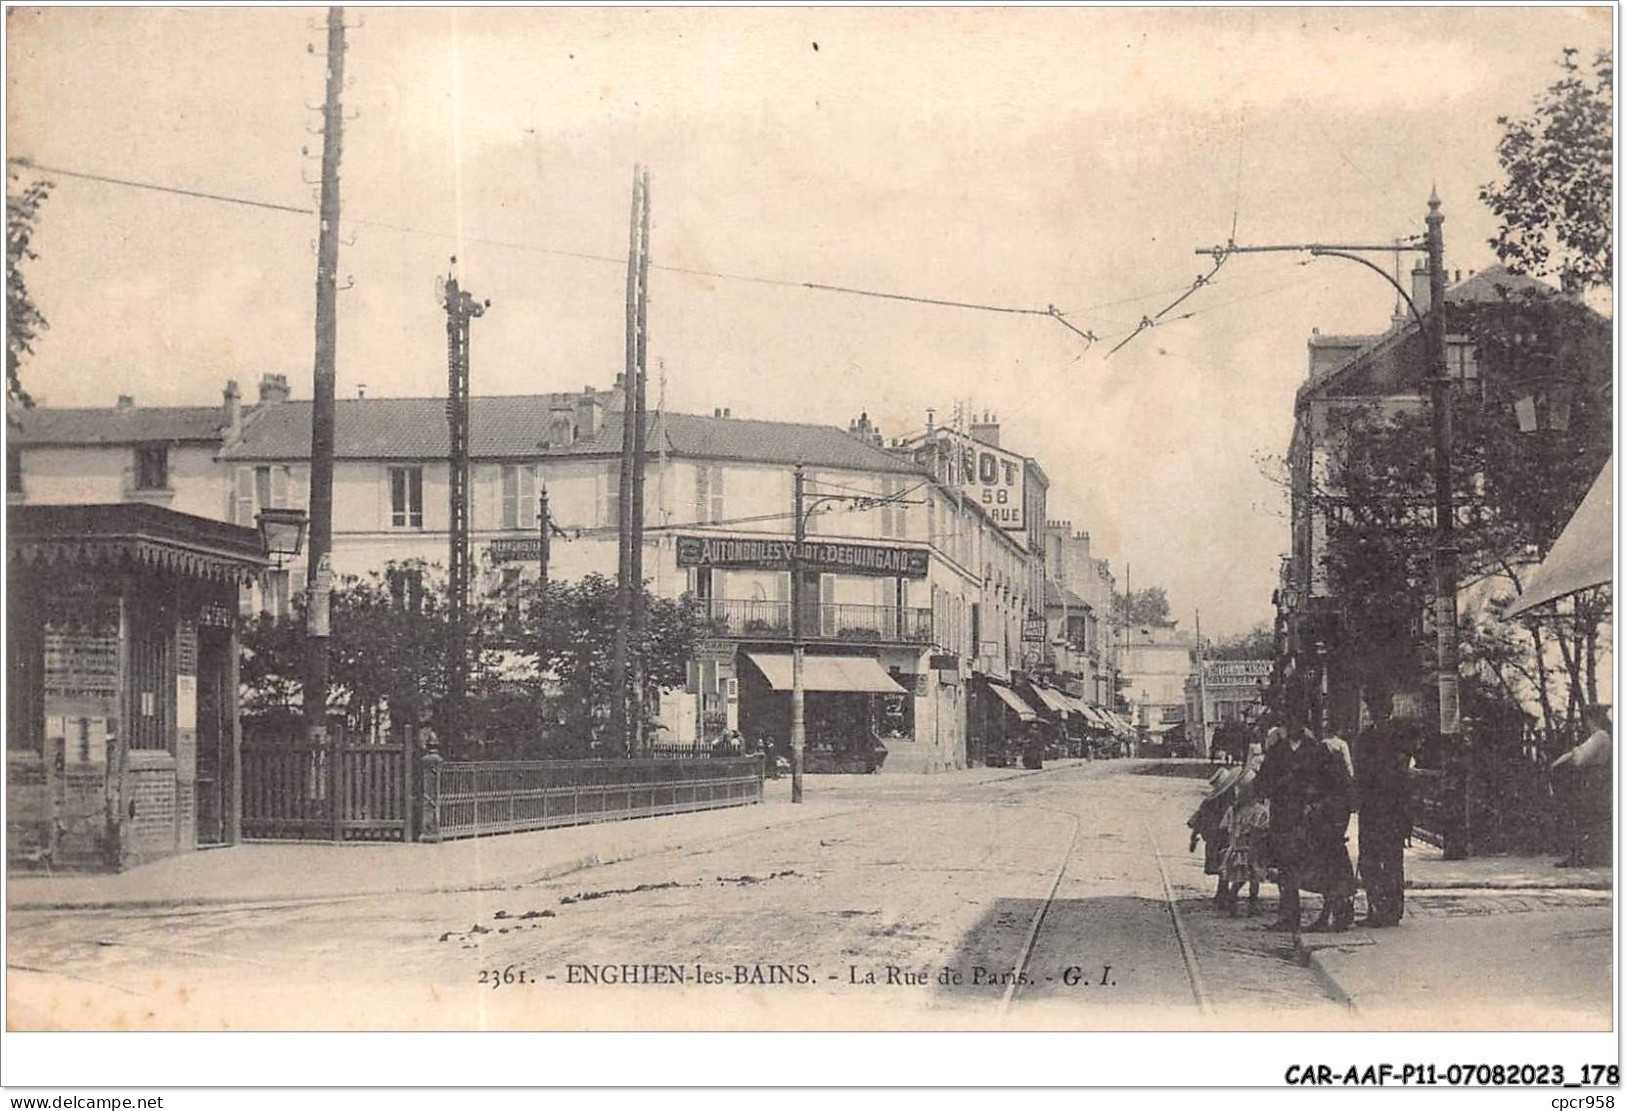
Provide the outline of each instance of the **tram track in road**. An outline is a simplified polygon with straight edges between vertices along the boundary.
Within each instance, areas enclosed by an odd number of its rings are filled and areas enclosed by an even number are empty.
[[[996,1013],[1001,1022],[1007,1022],[1024,986],[1034,981],[1028,977],[1033,957],[1056,902],[1058,894],[1076,855],[1085,817],[1079,811],[1049,806],[1025,805],[1025,809],[1067,817],[1072,825],[1071,835],[1056,867],[1047,890],[1033,915],[1022,945],[1011,967],[1008,983],[1001,997]],[[1165,861],[1149,823],[1141,817],[1140,826],[1156,868],[1163,907],[1180,956],[1185,981],[1198,1014],[1206,1020],[1213,1013],[1207,988],[1167,870]]]

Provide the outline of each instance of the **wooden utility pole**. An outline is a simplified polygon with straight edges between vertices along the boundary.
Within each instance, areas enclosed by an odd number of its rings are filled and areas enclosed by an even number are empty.
[[[630,222],[626,298],[625,371],[622,378],[622,401],[623,429],[617,497],[618,562],[615,625],[611,664],[612,703],[610,717],[611,740],[622,755],[631,756],[631,736],[628,724],[629,697],[628,691],[632,566],[632,492],[637,419],[635,396],[638,354],[637,323],[642,188],[641,167],[634,167]]]
[[[644,505],[646,462],[647,311],[650,256],[650,181],[648,168],[643,167],[639,178],[640,204],[640,233],[637,270],[635,373],[633,382],[634,416],[630,558],[630,704],[633,752],[639,755],[645,754],[647,725],[645,707],[647,609],[643,569]]]
[[[1199,608],[1195,614],[1196,659],[1198,686],[1198,709],[1199,747],[1197,753],[1199,757],[1211,756],[1207,727],[1205,647],[1202,639]]]
[[[804,466],[797,462],[794,472],[793,494],[794,538],[791,554],[791,611],[792,679],[790,736],[792,776],[792,803],[801,803],[803,799],[803,773],[805,741],[804,690],[804,659],[802,599],[803,592],[801,554],[805,541]]]
[[[449,607],[450,629],[448,689],[447,748],[460,753],[467,734],[468,608],[472,577],[470,518],[470,475],[469,351],[471,320],[482,315],[489,302],[479,303],[463,289],[454,275],[445,284],[443,306],[447,319],[448,367],[449,495]]]
[[[329,682],[329,654],[336,361],[336,273],[338,265],[342,136],[341,94],[344,80],[344,8],[332,7],[328,11],[325,96],[323,111],[323,147],[316,291],[307,590],[307,630],[303,680],[304,713],[307,739],[316,746],[327,742],[326,710]],[[342,835],[339,800],[338,759],[329,760],[328,798],[334,839]]]

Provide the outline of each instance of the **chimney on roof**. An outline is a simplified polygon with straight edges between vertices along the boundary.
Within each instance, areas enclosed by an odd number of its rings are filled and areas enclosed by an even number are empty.
[[[725,407],[722,412],[722,415],[726,418],[731,418],[731,407]]]
[[[366,393],[366,383],[359,383],[357,386],[357,399],[365,399]]]
[[[576,435],[576,410],[574,405],[566,403],[556,403],[551,405],[544,439],[545,446],[552,448],[566,447],[574,442]]]
[[[598,435],[602,425],[603,404],[594,386],[586,385],[582,394],[578,396],[575,405],[576,419],[575,419],[577,439],[589,439]]]
[[[973,421],[970,428],[971,437],[979,442],[998,448],[1000,441],[1000,427],[996,414],[985,410],[980,421]]]
[[[262,405],[270,405],[285,401],[290,397],[290,391],[286,375],[279,373],[264,373],[259,386],[259,400]]]
[[[120,394],[117,399],[116,408],[123,410],[132,409],[136,406],[132,395],[124,394]]]
[[[236,379],[227,380],[223,393],[223,431],[228,438],[235,438],[241,430],[241,402],[240,391]]]
[[[1412,269],[1412,299],[1418,312],[1425,316],[1430,310],[1430,293],[1429,276],[1426,267],[1419,264]]]
[[[716,418],[721,418],[723,414],[721,407],[715,407],[713,415]]]
[[[859,418],[849,423],[849,433],[862,440],[875,446],[884,448],[885,444],[883,435],[877,424],[872,423],[866,411],[862,411]]]

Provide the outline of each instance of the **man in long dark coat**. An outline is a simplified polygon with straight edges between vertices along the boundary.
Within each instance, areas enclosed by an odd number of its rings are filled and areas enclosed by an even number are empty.
[[[1300,878],[1313,863],[1310,805],[1316,794],[1322,767],[1332,757],[1302,725],[1290,724],[1275,732],[1275,741],[1269,745],[1257,778],[1258,789],[1270,802],[1270,856],[1276,866],[1280,896],[1278,919],[1264,929],[1296,933],[1300,927]]]
[[[1373,724],[1359,737],[1354,755],[1360,819],[1358,839],[1359,869],[1367,893],[1368,913],[1359,925],[1377,927],[1397,926],[1403,916],[1404,892],[1403,848],[1412,825],[1409,762],[1421,739],[1420,724],[1409,715],[1407,704],[1399,704],[1392,715]]]

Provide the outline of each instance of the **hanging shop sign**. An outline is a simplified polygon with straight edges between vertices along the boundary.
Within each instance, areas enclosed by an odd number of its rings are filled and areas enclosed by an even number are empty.
[[[929,553],[925,550],[898,546],[814,540],[802,542],[799,555],[800,567],[809,572],[926,578],[929,571]],[[700,536],[677,536],[677,563],[679,567],[712,567],[746,569],[790,570],[796,546],[792,539],[774,540]]]
[[[541,541],[539,536],[492,539],[487,548],[487,553],[492,562],[498,563],[518,561],[536,562],[541,559]]]
[[[1023,620],[1022,631],[1022,640],[1026,643],[1044,643],[1047,637],[1047,630],[1045,618],[1029,618]]]

